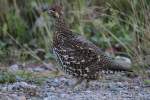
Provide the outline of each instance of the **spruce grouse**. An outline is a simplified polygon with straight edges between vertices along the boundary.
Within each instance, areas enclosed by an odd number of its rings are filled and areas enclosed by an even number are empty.
[[[70,30],[68,25],[67,24],[64,19],[62,7],[58,5],[54,5],[52,6],[46,10],[50,16],[51,16],[55,19],[55,23],[54,25],[55,31],[53,35],[53,52],[56,56],[57,60],[61,65],[60,69],[66,73],[71,75],[80,80],[76,83],[78,83],[85,79],[88,83],[89,80],[96,80],[99,76],[99,75],[103,70],[122,71],[130,71],[130,69],[120,64],[115,62],[112,58],[108,57],[103,51],[91,42],[87,40],[82,36],[74,33]]]

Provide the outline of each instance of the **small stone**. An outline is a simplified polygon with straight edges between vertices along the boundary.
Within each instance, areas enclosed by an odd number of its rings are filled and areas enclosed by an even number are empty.
[[[11,91],[11,90],[15,90],[13,91],[18,90],[31,89],[36,89],[37,87],[38,86],[27,84],[29,83],[23,82],[15,82],[17,83],[9,84],[7,87],[7,89]]]
[[[24,81],[26,79],[21,78],[23,77],[17,76],[16,75],[16,80],[19,81]]]
[[[55,87],[51,86],[50,89],[50,90],[55,91],[56,90]]]
[[[24,95],[20,96],[19,96],[16,94],[10,94],[4,93],[0,93],[0,100],[27,100],[25,96]]]
[[[18,99],[21,100],[27,100],[25,96],[19,96]]]
[[[16,64],[12,65],[11,65],[9,69],[9,71],[14,72],[18,71],[19,70],[19,66]]]
[[[115,59],[118,63],[119,62],[130,64],[132,63],[130,59],[126,57],[120,56],[116,56]]]
[[[61,97],[63,98],[67,96],[67,94],[60,94],[60,98]]]
[[[38,67],[37,67],[32,70],[35,72],[44,72],[45,70],[45,69]]]
[[[121,82],[117,82],[117,86],[121,88],[125,87],[125,85]]]

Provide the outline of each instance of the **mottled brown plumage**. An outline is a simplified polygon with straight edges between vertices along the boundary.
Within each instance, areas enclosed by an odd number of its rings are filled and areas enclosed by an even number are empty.
[[[60,69],[64,71],[66,73],[72,75],[77,78],[81,79],[94,80],[98,78],[100,73],[102,72],[102,70],[122,71],[129,71],[129,69],[120,64],[115,62],[112,58],[109,57],[103,52],[95,45],[91,42],[86,39],[82,36],[74,33],[70,30],[64,19],[62,10],[61,6],[55,5],[52,6],[52,7],[48,9],[48,11],[49,15],[53,16],[55,20],[55,30],[53,38],[53,51],[56,57],[58,62],[61,64],[61,68]]]

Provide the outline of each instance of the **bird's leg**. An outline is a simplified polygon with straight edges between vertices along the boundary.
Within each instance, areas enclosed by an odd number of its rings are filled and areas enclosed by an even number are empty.
[[[60,71],[57,67],[55,71],[55,72],[57,76],[60,72]]]
[[[89,86],[89,84],[90,80],[88,78],[86,81],[85,88],[88,88]]]
[[[78,85],[82,83],[84,79],[80,78],[72,87],[73,89]]]

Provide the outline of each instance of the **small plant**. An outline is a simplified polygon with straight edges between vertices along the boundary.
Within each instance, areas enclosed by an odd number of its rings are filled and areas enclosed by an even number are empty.
[[[148,80],[144,80],[144,84],[146,85],[150,85],[150,80],[146,79]]]
[[[1,73],[0,71],[0,84],[7,83],[12,83],[16,82],[16,75],[10,72],[6,72],[2,71]]]
[[[32,72],[21,70],[20,70],[16,72],[16,76],[22,79],[23,81],[30,82],[40,85],[44,82],[43,81],[49,76],[45,77],[47,76],[41,76],[35,75],[37,74]]]
[[[23,79],[24,80],[29,81],[27,80],[32,80],[33,79],[32,74],[31,72],[22,70],[20,70],[16,72],[16,76],[17,76]]]

